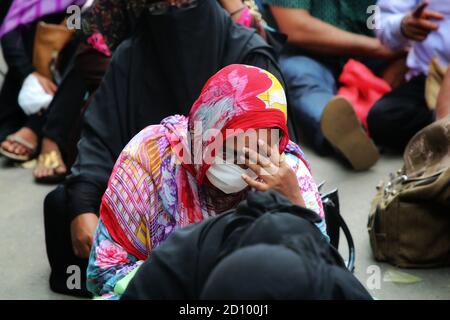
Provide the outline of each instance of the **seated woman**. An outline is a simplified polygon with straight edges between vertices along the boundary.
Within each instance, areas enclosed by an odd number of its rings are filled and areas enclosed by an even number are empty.
[[[272,48],[254,30],[237,25],[215,0],[197,0],[186,8],[169,7],[168,11],[162,14],[152,14],[147,10],[143,10],[132,36],[126,40],[116,49],[104,78],[85,114],[83,127],[78,145],[78,156],[65,183],[47,196],[44,203],[44,217],[47,252],[51,268],[50,285],[53,291],[67,294],[84,295],[90,293],[84,288],[71,290],[67,288],[67,267],[78,265],[84,277],[95,229],[98,223],[98,215],[102,196],[105,191],[115,163],[124,147],[136,134],[149,125],[159,123],[168,116],[175,114],[186,115],[207,80],[223,67],[235,63],[253,65],[269,71],[281,81],[282,77]]]
[[[338,300],[371,299],[370,295],[345,266],[341,256],[326,240],[314,224],[321,220],[316,213],[305,208],[292,205],[286,198],[275,192],[249,192],[246,200],[233,210],[216,217],[176,231],[166,241],[153,251],[150,257],[135,271],[122,281],[120,289],[125,291],[121,298],[125,300],[193,300],[203,299],[210,300],[246,300],[250,299],[265,300],[273,299],[282,300]]]
[[[216,215],[233,208],[244,199],[250,187],[263,191],[273,189],[287,197],[292,203],[307,207],[323,218],[323,208],[318,191],[299,147],[289,140],[286,111],[286,97],[280,82],[270,73],[259,68],[243,65],[229,65],[209,79],[187,117],[177,115],[166,118],[160,124],[147,127],[131,140],[119,157],[115,165],[101,204],[100,217],[89,262],[87,287],[95,295],[111,295],[117,283],[142,263],[159,244],[169,237],[174,230]],[[321,220],[319,227],[325,235],[325,224]]]

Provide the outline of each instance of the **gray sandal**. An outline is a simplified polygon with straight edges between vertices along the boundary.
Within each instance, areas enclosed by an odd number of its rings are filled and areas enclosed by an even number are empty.
[[[8,141],[19,144],[26,148],[27,150],[26,154],[24,155],[19,155],[6,150],[2,147],[0,147],[0,153],[7,158],[16,161],[25,162],[31,160],[33,156],[34,156],[36,152],[37,146],[33,145],[21,137],[13,134],[8,136],[5,141]]]

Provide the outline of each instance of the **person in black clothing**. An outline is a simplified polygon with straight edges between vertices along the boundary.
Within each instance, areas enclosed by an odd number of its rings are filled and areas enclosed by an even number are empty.
[[[18,96],[24,80],[31,74],[35,75],[46,92],[53,95],[57,88],[53,81],[41,75],[37,72],[32,64],[33,47],[36,28],[38,21],[25,26],[20,26],[10,31],[2,37],[1,42],[3,52],[5,60],[8,66],[8,71],[4,80],[3,86],[0,92],[0,134],[1,148],[10,154],[17,155],[25,160],[29,159],[36,149],[38,145],[39,137],[42,127],[45,122],[45,113],[34,114],[27,117],[18,104]],[[38,20],[49,23],[58,24],[64,19],[64,14],[51,14]],[[10,135],[10,139],[4,140]]]
[[[12,1],[13,0],[2,0],[2,3],[0,5],[0,25],[2,25],[3,21],[3,20],[6,16],[11,5]]]
[[[258,192],[249,193],[246,200],[241,203],[237,209],[176,231],[164,242],[154,250],[149,258],[139,268],[122,296],[122,300],[195,300],[199,299],[214,300],[245,300],[249,299],[268,300],[326,300],[337,299],[341,300],[372,299],[368,292],[347,269],[339,253],[329,244],[315,224],[320,220],[316,213],[302,207],[292,205],[287,199],[274,191],[264,193]]]
[[[83,121],[83,115],[92,100],[94,94],[98,88],[109,65],[110,57],[104,55],[85,43],[80,41],[74,58],[68,69],[50,106],[46,121],[42,131],[43,135],[41,148],[37,163],[33,173],[36,182],[46,184],[59,183],[64,181],[68,171],[76,158],[77,152],[77,144],[80,137],[80,133]]]
[[[44,205],[45,227],[48,257],[52,268],[50,286],[55,291],[69,294],[88,295],[84,286],[81,290],[70,290],[66,288],[67,266],[78,265],[85,270],[92,243],[92,239],[98,220],[99,205],[116,159],[124,147],[132,137],[149,124],[159,123],[165,117],[174,114],[185,114],[198,96],[204,83],[215,73],[226,65],[237,63],[257,66],[269,71],[284,83],[272,48],[254,30],[236,25],[215,0],[199,0],[196,6],[185,9],[170,8],[165,14],[153,15],[144,10],[134,35],[120,45],[116,51],[103,81],[85,115],[85,122],[78,148],[78,157],[66,182],[47,196]]]

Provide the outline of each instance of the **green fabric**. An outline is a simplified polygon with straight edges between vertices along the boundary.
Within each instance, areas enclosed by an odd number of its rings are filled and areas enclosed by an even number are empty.
[[[367,20],[371,14],[366,13],[369,6],[376,4],[377,0],[295,0],[263,0],[265,4],[272,6],[288,8],[302,9],[306,10],[314,17],[332,25],[347,31],[355,33],[369,35],[373,36],[373,31],[367,28]]]
[[[114,288],[114,293],[118,295],[123,295],[129,283],[134,277],[139,268],[140,267],[137,267],[129,273],[123,278],[119,281],[117,283]]]

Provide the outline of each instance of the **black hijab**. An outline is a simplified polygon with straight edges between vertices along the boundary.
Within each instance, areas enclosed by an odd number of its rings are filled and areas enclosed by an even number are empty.
[[[154,250],[149,258],[140,268],[124,293],[122,299],[262,299],[370,299],[371,297],[354,276],[346,269],[343,261],[338,252],[328,243],[315,224],[321,220],[313,211],[292,205],[288,200],[274,192],[264,193],[248,193],[248,198],[235,210],[174,232],[167,240]]]
[[[85,116],[85,122],[78,148],[79,153],[78,158],[67,181],[70,214],[74,217],[79,214],[89,212],[98,212],[100,202],[115,161],[122,150],[132,137],[148,125],[157,124],[165,117],[176,114],[187,114],[206,81],[224,66],[234,63],[241,63],[257,66],[269,71],[283,81],[272,48],[253,30],[234,24],[229,16],[218,4],[216,0],[199,0],[197,7],[186,10],[173,10],[163,15],[151,15],[143,11],[135,35],[120,45],[116,51],[103,81]]]

